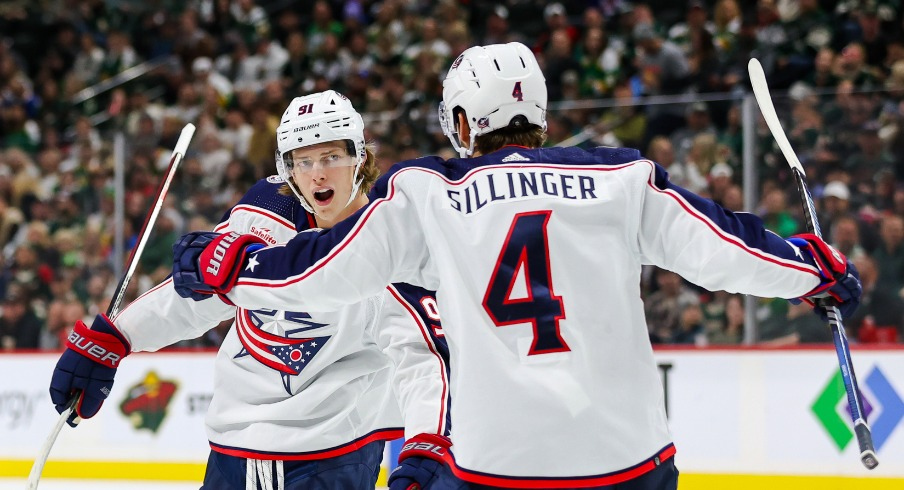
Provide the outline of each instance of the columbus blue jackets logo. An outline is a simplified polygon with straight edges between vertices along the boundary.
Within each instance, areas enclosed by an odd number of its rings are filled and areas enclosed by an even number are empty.
[[[308,331],[328,326],[328,324],[314,322],[309,314],[301,312],[291,312],[275,310],[249,310],[239,309],[235,324],[237,333],[244,348],[234,358],[239,358],[249,355],[259,362],[281,374],[284,388],[289,395],[293,394],[291,383],[292,379],[301,373],[303,369],[313,361],[316,355],[331,336],[309,337],[303,334]]]
[[[174,381],[160,379],[156,372],[150,370],[143,380],[129,388],[127,396],[120,405],[121,412],[129,418],[133,426],[137,429],[146,429],[156,433],[166,416],[168,406],[177,389],[177,385]]]

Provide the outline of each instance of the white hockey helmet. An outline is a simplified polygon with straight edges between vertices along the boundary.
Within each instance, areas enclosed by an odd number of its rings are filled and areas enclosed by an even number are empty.
[[[352,184],[352,191],[346,206],[355,198],[362,180],[359,176],[361,166],[366,160],[366,156],[363,119],[354,108],[348,98],[332,89],[322,92],[294,98],[287,108],[276,131],[277,144],[276,163],[278,173],[286,182],[308,212],[316,214],[313,207],[308,203],[292,180],[292,160],[290,152],[295,149],[331,141],[350,141],[349,152],[356,160]]]
[[[522,116],[530,123],[546,129],[547,88],[543,74],[534,55],[528,47],[519,42],[472,47],[464,51],[453,63],[443,83],[443,100],[438,110],[442,129],[462,158],[472,156],[475,137],[508,126],[516,116]],[[462,148],[458,140],[455,113],[460,108],[465,112],[470,128],[470,148]]]

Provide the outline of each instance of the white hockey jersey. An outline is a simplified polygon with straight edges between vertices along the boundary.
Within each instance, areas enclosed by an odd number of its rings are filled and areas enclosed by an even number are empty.
[[[259,267],[244,271],[228,298],[241,306],[259,307],[262,290],[272,305],[319,304],[332,308],[373,295],[390,282],[410,282],[436,291],[451,359],[454,472],[465,480],[481,484],[526,488],[607,485],[638,476],[674,454],[663,403],[663,389],[649,342],[639,283],[642,264],[653,264],[676,272],[699,286],[767,297],[793,298],[808,293],[819,283],[818,272],[787,241],[764,229],[756,215],[729,212],[668,182],[666,171],[629,149],[598,148],[591,152],[575,148],[530,149],[510,146],[488,155],[466,160],[428,157],[401,163],[379,181],[370,205],[328,231],[301,233],[286,244],[265,248],[253,255]]]
[[[441,328],[434,298],[430,292],[407,285],[393,285],[346,306],[325,308],[311,301],[303,309],[294,303],[275,310],[264,294],[254,298],[259,307],[250,309],[232,307],[214,297],[197,302],[177,296],[170,278],[131,303],[114,321],[137,351],[153,351],[185,339],[196,338],[225,319],[236,318],[217,354],[213,395],[205,421],[212,450],[253,459],[307,460],[339,456],[373,441],[398,438],[423,432],[444,434],[448,429],[448,391],[444,341],[433,334]],[[315,224],[295,198],[278,194],[282,179],[274,177],[259,181],[227,215],[215,231],[251,233],[271,244],[283,242]]]

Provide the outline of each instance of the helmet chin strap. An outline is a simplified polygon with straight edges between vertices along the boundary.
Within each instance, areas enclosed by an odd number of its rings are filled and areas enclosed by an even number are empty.
[[[347,208],[356,197],[361,184],[363,180],[358,178],[358,176],[362,163],[363,165],[364,160],[360,155],[357,159],[358,163],[356,164],[355,169],[353,176],[353,183],[349,198],[345,206]]]
[[[469,143],[467,147],[461,144],[460,137],[456,139],[460,141],[453,141],[453,145],[456,150],[459,154],[460,158],[469,158],[473,155],[474,151],[474,142],[477,135],[477,129],[473,128],[469,126]],[[460,132],[456,131],[455,135],[460,135]]]

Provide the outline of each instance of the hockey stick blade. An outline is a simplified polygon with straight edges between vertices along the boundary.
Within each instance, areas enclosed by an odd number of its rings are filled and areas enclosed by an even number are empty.
[[[116,288],[111,302],[106,312],[108,318],[113,319],[118,313],[127,288],[132,276],[137,268],[137,264],[164,202],[174,176],[186,152],[195,131],[195,126],[189,122],[183,129],[172,153],[168,170],[157,191],[154,202],[146,217],[135,246],[128,259],[126,271],[121,278]],[[29,490],[37,488],[43,469],[55,441],[66,421],[75,409],[76,403],[82,392],[75,392],[45,441],[38,456],[34,462],[26,485]],[[72,421],[77,425],[80,419],[77,417]]]
[[[849,347],[840,312],[831,299],[820,298],[816,300],[817,306],[824,309],[828,317],[840,370],[859,447],[861,460],[865,467],[871,470],[877,467],[878,463],[869,427],[865,418],[858,384],[851,359]],[[819,225],[812,198],[805,180],[805,172],[782,127],[774,107],[762,66],[757,59],[752,58],[747,65],[754,95],[765,121],[785,158],[789,164],[797,185],[809,231],[821,237],[822,233]]]
[[[766,123],[783,154],[792,168],[796,169],[805,176],[806,174],[783,129],[772,102],[765,75],[762,66],[756,58],[750,58],[748,65],[748,70],[753,91]]]

